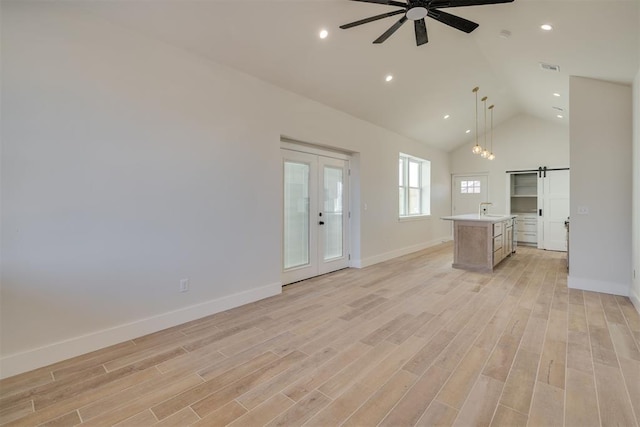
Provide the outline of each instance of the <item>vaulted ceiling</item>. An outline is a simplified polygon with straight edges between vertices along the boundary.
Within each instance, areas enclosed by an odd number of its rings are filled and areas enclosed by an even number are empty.
[[[474,128],[475,119],[473,87],[480,86],[479,97],[488,96],[487,105],[495,104],[494,122],[496,126],[514,116],[524,113],[565,125],[569,122],[569,76],[574,75],[630,84],[640,65],[640,1],[634,0],[516,0],[512,3],[454,8],[446,11],[481,24],[473,33],[466,34],[427,17],[429,44],[417,47],[412,22],[408,22],[382,44],[371,43],[399,18],[395,16],[345,30],[339,29],[339,25],[398,9],[392,6],[344,0],[195,0],[112,1],[74,2],[73,7],[231,67],[421,142],[449,151],[472,139],[465,131]],[[540,62],[559,66],[559,72],[541,69]],[[542,31],[539,26],[546,23],[553,25],[553,31]],[[328,38],[320,39],[318,35],[322,28],[328,31]],[[384,82],[389,73],[395,78],[390,82]],[[480,111],[480,133],[484,125]],[[504,29],[510,33],[509,37],[500,34]]]

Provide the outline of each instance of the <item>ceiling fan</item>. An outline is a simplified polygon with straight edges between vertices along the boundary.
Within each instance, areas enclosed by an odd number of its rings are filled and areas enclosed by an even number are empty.
[[[406,0],[406,3],[393,0],[350,0],[356,1],[400,7],[401,9],[363,19],[340,26],[341,29],[346,29],[389,17],[401,14],[405,14],[400,19],[379,37],[372,42],[376,44],[382,43],[404,24],[408,20],[413,20],[414,24],[417,46],[428,43],[427,31],[424,17],[429,17],[466,33],[470,33],[477,28],[479,24],[457,16],[438,10],[444,8],[483,5],[513,2],[515,0]]]

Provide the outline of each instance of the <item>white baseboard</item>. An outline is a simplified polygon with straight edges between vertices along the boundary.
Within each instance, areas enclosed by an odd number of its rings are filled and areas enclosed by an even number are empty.
[[[442,243],[447,242],[452,240],[451,236],[446,236],[426,242],[410,246],[373,256],[365,259],[352,261],[351,266],[355,268],[362,268],[366,267],[395,258],[412,253],[435,246]]]
[[[569,275],[568,278],[568,287],[571,288],[583,290],[603,293],[624,296],[630,296],[630,286],[627,284],[607,282],[597,280],[574,277]]]
[[[629,297],[637,312],[640,314],[640,295],[631,288],[629,293]]]
[[[282,293],[282,283],[272,284],[230,295],[158,315],[109,328],[23,352],[7,356],[0,359],[0,378],[4,378],[25,372],[116,344],[211,315],[223,311]]]

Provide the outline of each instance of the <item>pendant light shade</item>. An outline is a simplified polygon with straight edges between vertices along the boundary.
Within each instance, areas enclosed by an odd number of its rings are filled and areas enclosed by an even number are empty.
[[[493,153],[493,113],[494,105],[490,105],[488,108],[490,111],[491,130],[490,137],[490,152],[488,156],[487,157],[488,160],[493,160],[495,159],[495,155]]]
[[[473,148],[472,147],[472,152],[475,154],[479,154],[483,151],[481,146],[478,143],[478,93],[479,87],[475,87],[472,91],[475,95],[475,138],[476,142]]]
[[[475,87],[472,91],[475,95],[475,144],[472,149],[472,154],[478,154],[483,158],[490,160],[494,160],[496,157],[493,151],[493,113],[494,105],[486,106],[488,97],[486,96],[482,97],[481,101],[483,102],[484,118],[484,143],[481,147],[479,143],[478,126],[478,95],[479,87]],[[487,145],[487,135],[489,134],[489,130],[487,126],[487,109],[491,112],[490,137],[490,141]]]
[[[486,96],[481,99],[484,105],[483,107],[484,113],[484,142],[481,154],[482,159],[483,158],[488,158],[488,157],[490,153],[487,148],[487,117],[486,110],[487,112],[486,106],[487,96]]]

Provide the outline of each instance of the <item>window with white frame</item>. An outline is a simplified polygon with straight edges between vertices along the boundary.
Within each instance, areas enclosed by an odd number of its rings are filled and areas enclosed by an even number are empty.
[[[471,180],[469,181],[461,181],[461,183],[460,190],[461,194],[477,194],[481,193],[481,182],[476,180]]]
[[[430,161],[401,153],[399,155],[399,217],[401,218],[430,215]]]

